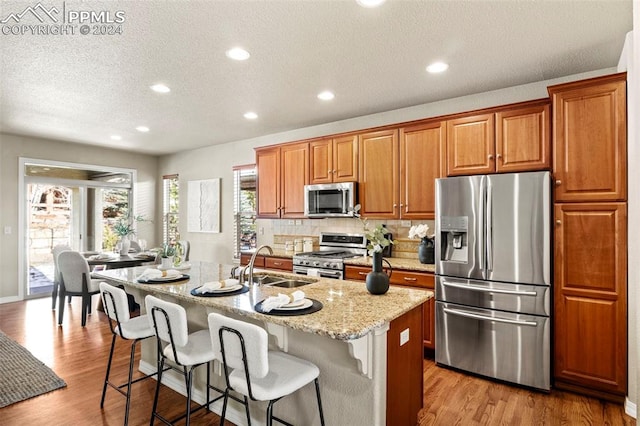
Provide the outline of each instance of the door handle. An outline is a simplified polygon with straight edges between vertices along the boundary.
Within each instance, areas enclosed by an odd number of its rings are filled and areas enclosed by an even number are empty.
[[[467,312],[464,312],[447,308],[442,309],[445,313],[464,317],[486,321],[491,321],[496,322],[516,325],[531,326],[537,326],[537,322],[526,321],[514,320],[503,318],[486,316]]]
[[[495,289],[470,285],[460,284],[443,281],[442,280],[442,284],[447,287],[450,287],[475,291],[478,291],[488,293],[492,293],[507,294],[521,296],[536,296],[538,292],[532,291],[519,291],[515,290]]]

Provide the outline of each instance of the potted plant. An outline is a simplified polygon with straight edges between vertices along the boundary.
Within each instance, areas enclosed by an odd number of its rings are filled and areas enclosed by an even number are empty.
[[[123,255],[127,255],[129,251],[131,242],[129,237],[136,234],[136,232],[132,222],[140,222],[146,220],[141,216],[135,216],[132,218],[128,215],[125,217],[121,217],[114,223],[113,228],[114,233],[119,237],[121,245],[120,254]]]
[[[174,257],[176,253],[176,249],[175,245],[171,244],[163,244],[163,245],[158,252],[161,258],[161,266],[166,269],[173,267]]]

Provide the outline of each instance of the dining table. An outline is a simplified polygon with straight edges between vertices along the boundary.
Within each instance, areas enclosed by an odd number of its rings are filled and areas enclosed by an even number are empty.
[[[155,262],[155,254],[151,253],[132,253],[124,255],[113,253],[106,254],[102,253],[88,252],[83,254],[87,260],[89,266],[95,269],[95,266],[104,265],[106,269],[113,269],[133,267]]]

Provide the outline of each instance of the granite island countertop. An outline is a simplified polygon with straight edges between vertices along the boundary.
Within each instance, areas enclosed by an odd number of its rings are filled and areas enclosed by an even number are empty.
[[[123,268],[96,272],[96,278],[102,279],[150,294],[169,296],[176,299],[209,307],[222,311],[226,311],[302,331],[346,341],[360,338],[375,329],[413,309],[433,297],[433,292],[427,290],[396,286],[391,286],[385,295],[370,295],[363,282],[310,277],[278,272],[259,273],[311,281],[316,282],[295,289],[304,291],[306,297],[320,301],[324,305],[321,310],[312,314],[292,316],[279,316],[257,313],[253,307],[267,297],[283,293],[292,293],[294,289],[264,286],[252,286],[248,292],[236,296],[216,297],[193,296],[189,293],[206,282],[229,278],[232,265],[224,265],[215,263],[192,261],[191,268],[183,271],[189,278],[179,282],[163,284],[143,284],[135,281],[148,267]]]

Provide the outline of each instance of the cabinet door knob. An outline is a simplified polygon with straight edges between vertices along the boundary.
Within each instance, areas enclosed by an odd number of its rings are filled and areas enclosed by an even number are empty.
[[[501,154],[497,154],[496,157],[497,159],[501,159],[502,157],[502,155]]]
[[[489,154],[488,157],[489,160],[492,160],[493,159],[493,155],[491,154]]]
[[[396,208],[397,206],[397,205],[395,202],[393,205],[394,210]]]
[[[562,223],[561,220],[556,220],[556,224],[559,225],[563,224]]]
[[[336,173],[336,170],[333,170],[332,173]]]
[[[561,184],[561,180],[556,180],[555,183],[556,186],[560,186]]]
[[[332,170],[328,170],[328,173],[331,174],[332,172]]]

